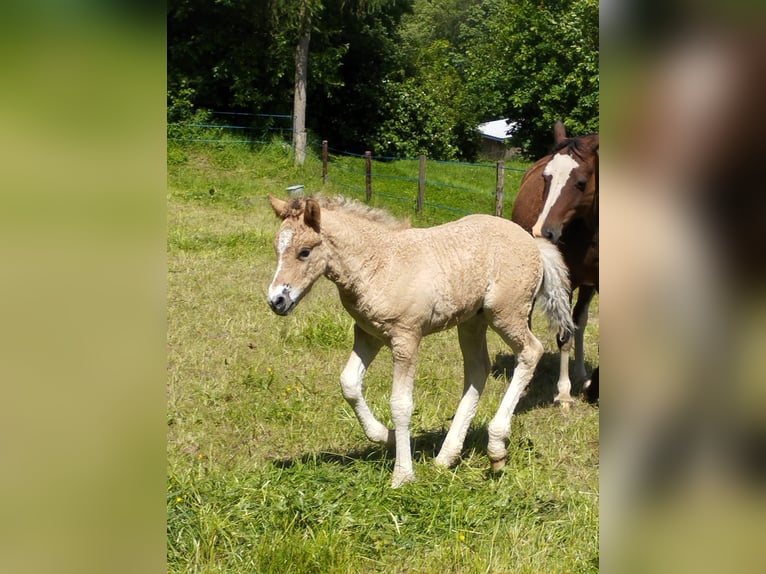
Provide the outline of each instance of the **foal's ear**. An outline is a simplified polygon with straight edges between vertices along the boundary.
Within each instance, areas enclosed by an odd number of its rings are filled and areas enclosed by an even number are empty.
[[[566,129],[562,120],[557,120],[554,125],[553,129],[554,141],[554,145],[558,146],[557,145],[567,138]]]
[[[287,202],[274,197],[269,194],[268,199],[276,216],[281,219],[285,218]]]
[[[307,198],[305,203],[304,212],[304,222],[316,232],[319,233],[320,229],[321,212],[319,203],[315,200],[311,198]]]

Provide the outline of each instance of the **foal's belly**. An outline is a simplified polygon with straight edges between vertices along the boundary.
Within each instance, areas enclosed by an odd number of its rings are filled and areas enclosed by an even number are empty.
[[[417,334],[423,336],[449,329],[475,316],[483,308],[483,299],[478,295],[468,300],[459,301],[451,297],[434,297],[432,293],[431,296],[414,301],[386,306],[380,309],[372,309],[364,307],[364,302],[357,302],[357,305],[344,301],[344,306],[355,321],[364,331],[388,343],[399,333]]]

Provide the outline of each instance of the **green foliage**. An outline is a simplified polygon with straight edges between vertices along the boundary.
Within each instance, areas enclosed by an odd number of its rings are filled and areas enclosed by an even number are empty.
[[[412,156],[422,152],[439,159],[474,159],[479,145],[475,127],[483,121],[507,116],[521,124],[514,141],[533,158],[548,152],[554,120],[563,119],[572,135],[598,131],[598,0],[470,0],[293,0],[282,2],[172,0],[168,13],[168,55],[169,117],[189,117],[191,108],[286,113],[292,106],[295,47],[306,16],[311,23],[307,126],[340,148],[360,153],[370,148],[379,154]]]
[[[497,106],[503,98],[505,114],[521,125],[514,140],[534,158],[548,153],[551,145],[551,129],[557,119],[564,120],[570,134],[577,135],[598,131],[598,0],[557,0],[543,3],[533,0],[504,1],[495,0],[476,5],[462,31],[463,40],[469,48],[465,62],[469,91],[486,93]]]

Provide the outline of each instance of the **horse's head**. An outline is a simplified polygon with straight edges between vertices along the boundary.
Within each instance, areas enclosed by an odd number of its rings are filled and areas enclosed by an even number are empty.
[[[276,271],[268,292],[267,300],[272,310],[279,315],[287,315],[309,291],[317,279],[325,272],[327,265],[327,258],[323,248],[320,230],[320,204],[312,198],[284,201],[269,195],[269,200],[275,213],[282,221],[274,242],[278,261]]]
[[[581,217],[591,223],[596,216],[598,185],[598,158],[599,138],[598,134],[572,138],[557,134],[557,147],[543,170],[545,204],[533,228],[533,235],[547,238],[555,243],[560,239],[564,226],[574,218]]]

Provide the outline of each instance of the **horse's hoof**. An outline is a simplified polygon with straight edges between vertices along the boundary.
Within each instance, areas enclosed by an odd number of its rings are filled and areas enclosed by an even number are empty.
[[[559,406],[564,412],[568,412],[575,401],[569,396],[555,396],[554,399],[554,404]]]
[[[505,459],[495,461],[491,461],[491,472],[493,473],[497,473],[501,472],[504,467],[506,463]]]

